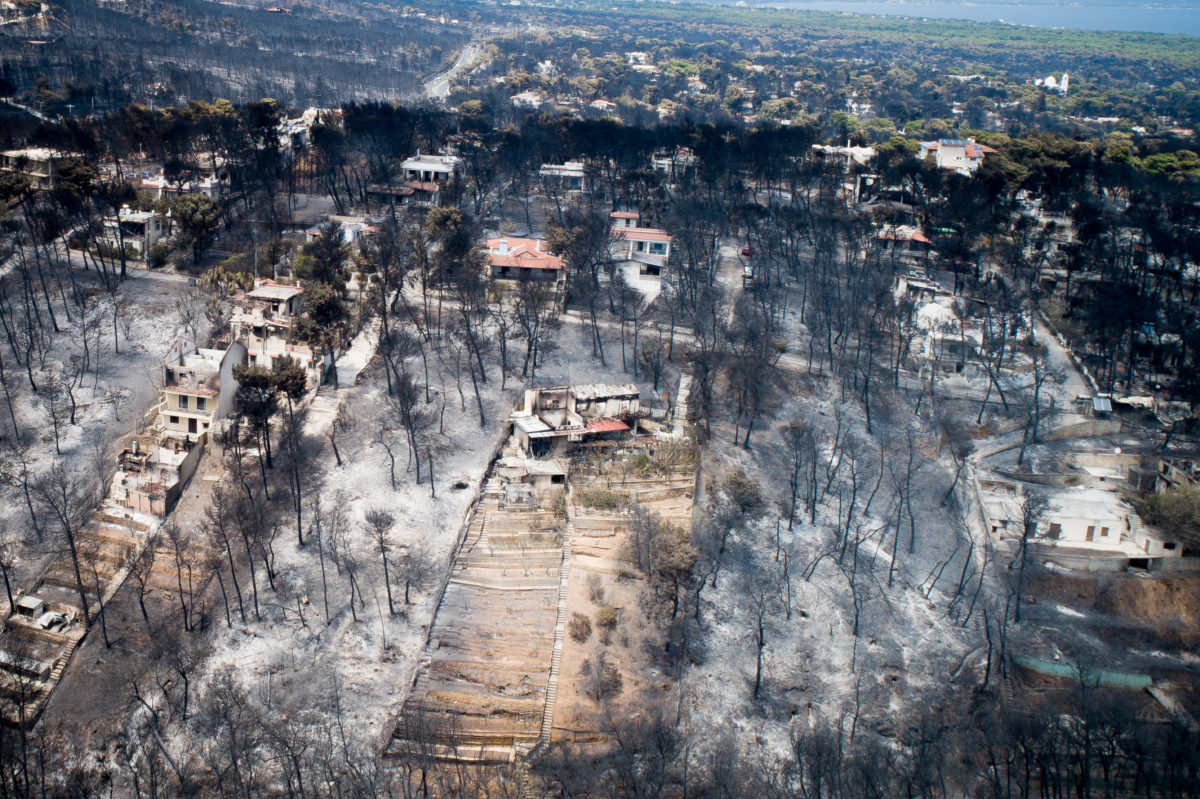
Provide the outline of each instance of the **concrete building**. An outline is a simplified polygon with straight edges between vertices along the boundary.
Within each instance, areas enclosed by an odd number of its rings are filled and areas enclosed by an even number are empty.
[[[303,312],[302,301],[304,290],[302,286],[281,284],[269,279],[256,279],[254,288],[234,300],[230,321],[230,340],[240,342],[246,349],[246,360],[249,365],[263,366],[274,369],[284,357],[291,357],[302,365],[309,374],[310,385],[314,386],[320,383],[322,360],[312,348],[295,340],[295,326]]]
[[[140,184],[140,189],[155,199],[165,199],[172,200],[179,196],[190,194],[201,194],[214,199],[219,199],[223,192],[224,184],[222,180],[216,177],[198,177],[193,179],[174,181],[170,180],[162,173],[143,179]]]
[[[522,407],[509,415],[516,445],[526,455],[542,455],[552,452],[560,452],[587,441],[626,437],[634,430],[641,415],[639,390],[635,384],[594,384],[525,390]]]
[[[247,358],[247,349],[240,341],[233,341],[225,351],[199,348],[191,340],[179,339],[171,346],[164,364],[164,384],[157,425],[160,429],[173,433],[183,434],[196,441],[207,435],[213,422],[229,414],[236,405],[237,382],[233,374],[235,368],[245,363]]]
[[[116,250],[123,246],[127,256],[145,258],[147,251],[167,236],[167,226],[162,214],[152,211],[134,211],[127,205],[123,205],[117,216],[104,217],[102,240],[106,245]]]
[[[611,225],[610,234],[610,251],[615,260],[639,262],[643,274],[659,275],[668,262],[673,238],[667,231],[657,228],[640,227],[640,214],[633,212],[615,211],[610,214]]]
[[[124,448],[119,458],[118,468],[112,481],[109,495],[112,500],[134,511],[163,517],[172,510],[196,470],[204,448],[204,442],[175,433],[150,431],[134,437]]]
[[[51,189],[57,185],[57,169],[62,162],[74,156],[45,148],[26,148],[0,151],[0,172],[11,172],[26,175],[31,181],[34,189]]]
[[[544,164],[539,170],[539,174],[544,182],[570,193],[576,193],[584,191],[587,186],[586,170],[582,161],[568,161],[561,164]]]
[[[451,180],[458,170],[459,160],[456,156],[448,155],[424,155],[419,154],[404,161],[402,165],[403,175],[406,181],[433,183],[445,182]]]

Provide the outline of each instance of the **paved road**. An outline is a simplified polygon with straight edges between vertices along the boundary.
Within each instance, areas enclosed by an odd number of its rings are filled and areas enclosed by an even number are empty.
[[[450,69],[431,78],[424,83],[423,88],[426,95],[436,99],[444,99],[450,95],[450,81],[469,64],[477,58],[481,50],[476,44],[468,44],[463,49]]]

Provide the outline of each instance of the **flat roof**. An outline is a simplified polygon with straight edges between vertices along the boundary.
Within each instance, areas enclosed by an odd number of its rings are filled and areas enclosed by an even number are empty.
[[[624,384],[586,384],[569,387],[576,400],[590,400],[604,398],[640,396],[640,391],[637,385],[632,383]]]
[[[638,241],[662,241],[669,242],[673,240],[672,236],[662,229],[637,227],[633,228],[624,228],[614,227],[611,232],[611,235],[616,238]]]
[[[544,433],[552,430],[549,426],[537,416],[517,416],[511,418],[513,424],[527,434]]]
[[[289,299],[300,294],[304,291],[303,287],[277,284],[272,283],[260,285],[245,295],[248,297],[262,299]]]
[[[429,167],[437,169],[451,169],[457,164],[459,159],[455,156],[443,155],[430,155],[426,154],[412,157],[403,162],[403,168],[408,169],[423,167]]]

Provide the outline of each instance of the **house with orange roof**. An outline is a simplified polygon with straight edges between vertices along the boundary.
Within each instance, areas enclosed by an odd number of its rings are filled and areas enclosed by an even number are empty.
[[[562,257],[548,253],[545,241],[538,239],[504,237],[488,239],[486,243],[486,262],[490,278],[498,280],[530,280],[560,283],[565,282],[565,271]]]
[[[673,237],[663,229],[640,226],[640,213],[625,211],[615,211],[610,214],[610,252],[615,260],[638,263],[642,274],[651,275],[660,275],[668,260]]]

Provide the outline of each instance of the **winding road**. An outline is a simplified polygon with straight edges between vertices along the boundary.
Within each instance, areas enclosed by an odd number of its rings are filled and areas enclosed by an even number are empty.
[[[473,43],[465,46],[452,66],[447,70],[425,81],[423,85],[424,92],[428,97],[436,99],[444,99],[450,95],[450,81],[477,58],[481,51],[479,46]]]

